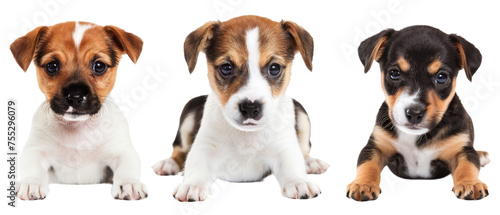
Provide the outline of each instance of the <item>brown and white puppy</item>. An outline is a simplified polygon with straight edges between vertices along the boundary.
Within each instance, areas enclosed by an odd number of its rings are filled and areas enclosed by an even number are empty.
[[[292,62],[296,53],[300,52],[307,67],[312,70],[313,40],[309,33],[301,27],[290,21],[275,22],[266,18],[255,16],[242,16],[223,22],[208,22],[187,36],[185,43],[185,56],[190,72],[194,70],[199,52],[206,53],[208,68],[208,79],[213,92],[209,95],[197,97],[188,102],[182,114],[178,133],[173,145],[174,149],[171,158],[159,162],[152,167],[158,175],[166,175],[177,174],[184,166],[184,181],[173,194],[180,201],[202,201],[207,198],[211,185],[217,178],[229,181],[259,181],[271,173],[275,174],[284,196],[291,198],[314,198],[320,193],[320,189],[306,178],[306,173],[323,173],[329,165],[318,159],[309,156],[310,144],[310,122],[307,114],[300,104],[285,94],[291,75]]]
[[[140,38],[115,26],[101,26],[84,22],[68,22],[50,26],[41,26],[14,41],[10,48],[19,66],[26,72],[32,60],[36,67],[38,84],[46,99],[34,115],[31,132],[27,143],[22,152],[20,162],[20,171],[22,178],[17,187],[17,196],[24,200],[44,199],[49,191],[48,183],[79,184],[112,183],[112,197],[119,199],[141,199],[147,196],[147,189],[140,181],[140,159],[132,145],[126,120],[112,99],[107,97],[114,85],[118,64],[122,54],[127,54],[133,62],[136,62],[141,52],[143,43]]]
[[[367,144],[359,155],[356,179],[347,188],[347,197],[359,201],[376,200],[380,192],[380,172],[387,165],[391,171],[399,177],[413,179],[432,179],[444,177],[451,173],[454,181],[453,191],[459,199],[475,200],[488,196],[488,187],[478,179],[479,169],[489,162],[488,153],[477,151],[473,148],[474,134],[472,121],[455,93],[456,81],[459,70],[464,69],[469,81],[481,64],[481,54],[475,46],[460,36],[453,34],[446,34],[435,28],[427,26],[413,26],[397,31],[391,29],[385,30],[367,39],[360,44],[358,51],[366,73],[370,68],[373,60],[379,62],[382,74],[381,78],[385,99],[379,111],[374,129]]]

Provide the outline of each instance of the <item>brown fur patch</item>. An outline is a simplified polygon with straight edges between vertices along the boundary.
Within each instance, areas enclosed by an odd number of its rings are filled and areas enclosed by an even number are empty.
[[[426,111],[426,115],[430,118],[428,119],[433,119],[437,122],[441,121],[442,118],[444,114],[448,108],[449,104],[455,96],[456,78],[454,78],[452,82],[452,89],[448,97],[444,99],[442,99],[438,96],[434,90],[430,89],[427,92],[428,106]]]
[[[176,163],[179,167],[180,171],[181,170],[184,168],[184,164],[187,156],[187,153],[181,151],[181,149],[174,147],[172,154],[170,158],[172,158]]]
[[[466,56],[463,48],[461,44],[459,43],[457,43],[457,47],[459,51],[461,62],[460,60],[461,66],[466,72],[466,75],[469,80],[473,79],[469,71],[468,70]]]
[[[375,47],[372,51],[371,58],[370,56],[369,62],[373,62],[373,60],[378,61],[382,55],[384,47],[385,47],[385,43],[386,43],[388,38],[387,36],[383,36],[376,44]]]
[[[464,147],[471,141],[470,139],[470,135],[465,133],[461,133],[444,139],[440,139],[439,135],[435,135],[437,136],[432,140],[430,145],[429,143],[429,147],[432,147],[440,151],[438,155],[439,159],[444,161],[451,162],[455,159],[456,159],[457,155],[461,153]]]
[[[376,199],[381,192],[381,190],[379,186],[381,178],[380,174],[383,167],[377,159],[373,159],[370,161],[368,161],[359,166],[358,166],[355,180],[347,186],[347,196],[355,200],[360,201],[372,200]]]
[[[456,154],[456,155],[450,164],[451,168],[451,172],[453,177],[453,180],[455,185],[466,182],[469,183],[474,181],[478,181],[479,169],[473,163],[468,160],[466,155],[464,154]]]
[[[19,66],[26,72],[32,60],[35,53],[35,48],[39,43],[40,37],[44,35],[48,28],[48,27],[44,26],[40,26],[31,31],[24,36],[17,39],[12,43],[10,47],[11,51]]]
[[[481,182],[478,178],[479,170],[473,163],[469,162],[465,155],[461,155],[457,160],[457,165],[452,167],[452,173],[454,184],[453,191],[457,197],[461,199],[472,200],[476,200],[481,199],[489,195],[488,189],[487,185]]]
[[[397,61],[398,65],[401,70],[401,71],[405,72],[409,71],[410,67],[410,64],[409,63],[404,57],[400,56]]]
[[[116,71],[118,62],[122,54],[128,53],[132,61],[136,62],[142,49],[142,40],[138,37],[113,26],[99,26],[85,22],[79,22],[80,25],[92,25],[92,27],[86,30],[81,40],[77,51],[73,35],[76,26],[76,22],[66,22],[43,28],[38,28],[27,34],[24,38],[28,37],[33,38],[36,32],[43,30],[43,35],[39,36],[36,40],[30,39],[27,43],[24,39],[19,40],[29,46],[33,42],[34,50],[29,61],[33,59],[35,53],[35,61],[39,87],[44,94],[47,100],[51,100],[56,94],[60,94],[63,87],[72,82],[84,82],[91,87],[91,93],[96,94],[102,103],[113,87],[116,77]],[[92,73],[93,62],[101,61],[108,65],[108,69],[104,74],[99,76]],[[45,70],[45,64],[56,60],[59,64],[59,72],[53,76],[48,75]],[[27,55],[17,56],[14,54],[16,58],[20,58],[23,65],[20,64],[23,69],[27,68],[25,63]],[[12,46],[17,46],[15,41]]]
[[[198,56],[200,51],[204,51],[207,45],[208,40],[212,39],[215,28],[221,23],[219,22],[207,22],[202,26],[197,29],[188,35],[185,40],[184,47],[184,56],[190,73],[193,72],[197,62]]]
[[[442,64],[440,60],[438,59],[435,60],[430,64],[429,65],[427,68],[429,74],[436,74],[440,69]]]
[[[355,181],[359,183],[366,184],[376,184],[376,185],[380,184],[380,180],[381,178],[380,174],[383,167],[383,163],[379,162],[379,158],[374,155],[377,158],[375,158],[360,165],[357,169],[356,177]]]
[[[472,163],[467,159],[466,155],[461,154],[457,157],[455,162],[451,162],[451,167],[453,179],[455,185],[460,183],[478,181],[479,169]]]
[[[388,114],[392,121],[392,108],[394,105],[397,99],[405,89],[404,87],[400,88],[395,94],[391,95],[388,94],[385,88],[384,80],[384,76],[382,72],[381,79],[381,83],[383,91],[385,95],[385,100],[388,106]]]
[[[271,86],[272,95],[275,97],[280,96],[284,94],[289,84],[291,76],[291,69],[292,63],[289,63],[285,69],[282,74],[282,81],[280,84],[276,84]]]
[[[266,18],[255,16],[244,16],[231,19],[225,22],[209,22],[191,33],[186,39],[185,44],[185,55],[190,71],[194,69],[198,52],[202,51],[206,53],[208,64],[208,76],[211,88],[217,95],[220,102],[225,105],[231,96],[239,90],[245,84],[248,78],[248,74],[243,71],[244,69],[248,70],[248,53],[246,45],[246,37],[247,31],[258,28],[259,34],[259,46],[260,58],[258,62],[263,76],[267,76],[267,67],[272,63],[277,63],[286,68],[282,72],[279,81],[269,81],[270,83],[273,96],[278,96],[284,93],[288,85],[291,74],[291,66],[295,53],[300,52],[308,68],[312,70],[312,61],[313,43],[312,38],[309,33],[295,23],[287,21],[276,22]],[[234,69],[239,69],[240,73],[235,74],[234,80],[224,80],[216,68],[225,63],[231,63]]]
[[[388,158],[395,154],[397,152],[395,148],[391,142],[395,140],[393,136],[388,132],[384,129],[379,126],[375,126],[372,135],[374,139],[374,142],[379,150],[382,152],[383,157]]]
[[[215,93],[222,105],[225,106],[228,101],[232,95],[236,93],[243,85],[242,79],[238,78],[237,78],[231,83],[227,86],[222,86],[218,83],[217,79],[222,79],[222,78],[218,71],[215,70],[211,63],[208,63],[208,74],[209,84]]]

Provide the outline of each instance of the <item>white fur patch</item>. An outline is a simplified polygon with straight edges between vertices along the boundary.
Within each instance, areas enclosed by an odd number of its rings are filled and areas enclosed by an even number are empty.
[[[485,152],[486,153],[480,154],[480,165],[483,167],[490,163],[490,161],[489,154]]]
[[[301,111],[300,110],[297,114],[297,118],[296,122],[301,134],[302,135],[298,136],[299,140],[299,145],[303,154],[308,154],[310,149],[309,143],[310,139],[311,128],[308,115]]]
[[[223,114],[228,122],[235,127],[241,130],[250,131],[254,131],[260,129],[267,124],[278,106],[279,98],[274,98],[272,95],[271,88],[267,80],[262,75],[259,63],[260,58],[259,41],[259,27],[246,31],[246,46],[248,54],[248,58],[247,62],[248,66],[248,73],[249,73],[246,85],[241,87],[235,94],[230,97],[224,108]],[[262,103],[262,118],[258,120],[248,119],[243,118],[239,110],[239,106],[244,100],[249,100],[252,102],[258,101]]]
[[[190,146],[187,142],[189,139],[194,127],[196,122],[195,119],[195,112],[187,114],[187,115],[182,123],[179,130],[180,132],[181,138],[182,152],[186,152],[185,153],[189,152]]]
[[[141,186],[138,181],[140,176],[140,159],[131,142],[128,125],[125,118],[111,98],[105,99],[106,108],[102,108],[99,113],[84,121],[76,122],[69,122],[76,118],[89,117],[88,115],[73,116],[67,113],[62,117],[71,119],[62,119],[52,112],[48,102],[43,103],[34,115],[30,135],[23,151],[19,165],[23,179],[34,179],[34,181],[24,181],[25,185],[45,187],[49,183],[76,184],[88,184],[101,183],[106,175],[104,169],[111,168],[113,172],[114,189],[121,186],[125,187],[129,184],[135,185],[134,189]],[[55,171],[48,171],[52,167]],[[114,126],[109,126],[111,122]],[[123,198],[123,195],[117,197]]]
[[[73,37],[75,44],[76,48],[78,49],[81,42],[81,40],[82,40],[86,30],[87,30],[91,28],[95,26],[88,24],[81,25],[79,22],[75,22],[75,28],[73,32]]]
[[[258,79],[261,79],[261,75],[259,63],[260,56],[259,45],[259,30],[258,28],[254,28],[254,29],[247,31],[246,39],[246,43],[248,54],[249,77],[249,85],[256,84],[261,80]],[[251,101],[253,102],[258,99],[259,96],[257,96],[253,94],[247,93],[247,98]]]
[[[406,163],[409,176],[416,177],[426,178],[431,177],[431,161],[436,159],[438,154],[441,151],[431,147],[427,148],[419,149],[416,144],[417,139],[419,135],[414,135],[405,133],[398,129],[398,139],[395,141],[393,141],[393,144],[396,149],[404,158]]]
[[[406,109],[413,105],[418,104],[417,99],[419,98],[420,90],[413,94],[411,96],[406,89],[401,94],[397,99],[393,107],[392,108],[392,116],[395,122],[396,127],[405,133],[415,135],[420,135],[428,132],[430,130],[422,128],[417,130],[415,129],[409,129],[404,125],[409,123],[409,122],[406,115]]]
[[[85,114],[83,115],[77,114],[65,113],[63,116],[64,119],[68,121],[84,121],[89,119],[90,117],[90,115],[89,114]]]
[[[84,115],[74,114],[74,108],[71,106],[70,105],[68,109],[63,115],[63,119],[67,120],[68,121],[84,121],[90,118],[90,115],[86,114]]]

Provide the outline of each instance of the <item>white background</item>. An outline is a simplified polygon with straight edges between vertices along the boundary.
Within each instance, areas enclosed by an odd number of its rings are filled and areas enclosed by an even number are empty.
[[[338,213],[404,214],[455,214],[497,212],[500,198],[499,136],[500,84],[498,41],[498,4],[482,1],[425,1],[394,0],[374,1],[287,1],[255,0],[144,1],[71,1],[42,0],[38,1],[2,1],[1,10],[0,56],[2,60],[1,99],[5,116],[7,98],[15,98],[18,102],[19,150],[23,147],[29,134],[32,116],[44,98],[37,85],[34,65],[24,74],[10,53],[9,46],[13,40],[39,25],[51,25],[66,21],[87,21],[102,25],[110,24],[118,26],[141,37],[145,42],[143,51],[137,64],[133,64],[125,55],[122,59],[116,84],[111,94],[128,118],[132,139],[142,159],[142,181],[149,186],[149,198],[139,201],[115,201],[110,194],[111,185],[50,185],[51,191],[45,201],[19,202],[18,208],[7,210],[8,214],[84,214],[95,213],[202,214],[326,214]],[[214,195],[203,203],[180,203],[172,198],[173,189],[183,180],[181,176],[157,177],[150,168],[154,163],[169,156],[172,150],[171,145],[177,130],[179,115],[185,103],[192,97],[209,93],[206,71],[205,56],[201,53],[195,72],[189,75],[183,56],[184,37],[206,22],[213,20],[224,20],[246,14],[262,15],[276,21],[291,20],[305,28],[313,36],[315,45],[313,73],[309,72],[299,56],[295,58],[292,80],[287,93],[301,102],[309,112],[312,124],[312,155],[328,162],[332,166],[325,174],[308,176],[322,187],[323,194],[313,200],[292,200],[282,197],[278,184],[273,175],[258,183],[238,183],[217,182]],[[476,133],[475,149],[489,151],[493,162],[481,170],[480,179],[489,186],[490,196],[480,201],[465,201],[456,199],[453,194],[451,176],[438,180],[406,180],[398,178],[385,169],[382,175],[381,187],[383,192],[379,199],[373,202],[358,203],[345,197],[345,187],[354,179],[358,154],[367,141],[373,127],[377,111],[384,98],[380,86],[380,74],[377,63],[366,76],[355,51],[360,41],[386,28],[398,29],[415,24],[433,25],[447,33],[457,33],[476,45],[483,55],[483,61],[472,82],[468,82],[463,71],[459,74],[457,91],[474,121]],[[7,187],[7,162],[1,162],[1,188]],[[2,117],[0,131],[6,131],[6,117]],[[6,200],[3,196],[2,215],[6,210]],[[7,148],[4,140],[2,148]]]

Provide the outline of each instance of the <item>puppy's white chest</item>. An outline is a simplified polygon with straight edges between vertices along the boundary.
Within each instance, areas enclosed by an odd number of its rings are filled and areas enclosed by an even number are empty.
[[[254,181],[259,180],[269,172],[269,162],[271,158],[269,154],[272,149],[268,148],[268,143],[265,141],[270,141],[268,138],[267,140],[261,135],[244,136],[240,134],[240,135],[228,138],[224,140],[225,144],[221,146],[225,149],[218,152],[216,165],[218,166],[218,178],[229,181]]]
[[[432,169],[431,162],[436,159],[439,151],[431,148],[426,148],[422,149],[418,148],[416,143],[418,136],[416,135],[410,135],[403,132],[399,132],[398,140],[392,142],[393,144],[399,154],[401,154],[404,158],[407,170],[407,174],[411,177],[418,178],[428,178],[432,176]]]
[[[104,157],[102,151],[102,146],[104,139],[102,130],[95,128],[88,128],[85,124],[85,127],[81,127],[77,129],[69,128],[60,128],[59,131],[58,137],[53,145],[57,150],[52,151],[46,158],[53,169],[52,182],[59,183],[63,182],[68,183],[82,184],[91,183],[97,183],[102,180],[105,168],[104,161]]]

